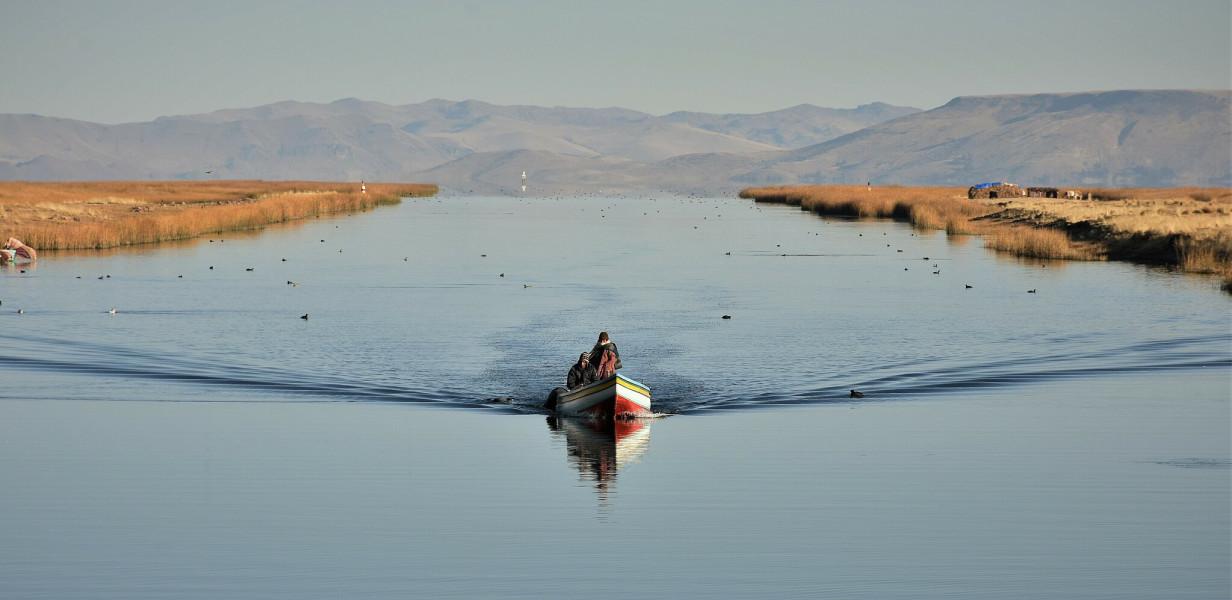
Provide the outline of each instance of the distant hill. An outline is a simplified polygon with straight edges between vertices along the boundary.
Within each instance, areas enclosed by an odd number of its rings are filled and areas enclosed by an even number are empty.
[[[921,111],[916,108],[896,106],[878,102],[862,105],[853,109],[824,108],[808,104],[804,104],[781,110],[757,114],[714,114],[690,112],[677,112],[666,115],[663,119],[668,121],[687,124],[701,129],[742,137],[785,149],[798,148],[813,145],[886,121]]]
[[[971,97],[959,97],[938,108],[883,123],[813,146],[797,149],[736,177],[747,183],[805,182],[880,182],[966,185],[976,181],[1001,180],[1038,184],[1165,187],[1185,185],[1232,186],[1232,92],[1167,90]]]
[[[1027,185],[1119,186],[1232,186],[1232,91],[1130,91],[961,97],[928,111],[875,103],[851,109],[831,109],[805,105],[759,114],[716,114],[680,112],[657,116],[621,108],[581,108],[492,105],[484,102],[435,100],[402,106],[348,99],[325,104],[288,102],[195,115],[166,117],[143,123],[106,125],[31,115],[0,115],[0,179],[231,178],[432,181],[448,192],[514,193],[522,171],[529,171],[533,194],[582,190],[656,190],[727,193],[748,185],[857,182],[964,185],[986,180],[1008,180]]]
[[[755,155],[741,154],[689,154],[653,162],[643,162],[606,156],[571,156],[542,151],[515,150],[511,151],[476,153],[417,174],[415,180],[436,183],[450,193],[518,194],[521,171],[530,173],[530,193],[546,195],[582,191],[629,192],[646,191],[728,193],[737,193],[741,185],[730,178],[731,174],[747,168],[757,156],[769,157],[779,154],[774,152]]]
[[[730,193],[745,186],[802,183],[942,184],[964,186],[987,180],[1008,180],[1030,185],[1170,187],[1175,186],[1232,186],[1232,91],[1117,91],[1107,92],[957,98],[933,110],[909,114],[819,144],[794,150],[751,154],[709,153],[682,155],[655,162],[612,162],[578,159],[563,162],[547,152],[533,157],[532,188],[547,193],[577,189],[633,190],[650,189],[690,192]],[[484,155],[482,168],[466,159],[424,173],[424,179],[491,193],[513,192],[523,158]]]
[[[578,157],[602,157],[650,162],[686,154],[711,152],[747,154],[800,147],[826,140],[916,109],[877,104],[853,109],[827,109],[805,106],[758,115],[717,115],[684,112],[661,117],[621,108],[580,108],[495,105],[472,100],[456,102],[439,99],[401,107],[349,98],[326,104],[287,101],[253,108],[219,110],[208,114],[162,117],[149,122],[108,125],[34,115],[0,114],[0,179],[228,178],[406,180],[421,172],[472,154],[526,150]]]

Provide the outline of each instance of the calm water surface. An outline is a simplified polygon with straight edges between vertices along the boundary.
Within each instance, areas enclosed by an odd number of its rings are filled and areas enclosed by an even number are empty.
[[[137,251],[49,256],[35,269],[0,273],[0,596],[24,598],[544,597],[918,597],[1225,598],[1229,595],[1232,305],[1211,281],[1123,264],[1042,263],[998,257],[974,239],[919,234],[894,223],[832,220],[740,200],[660,198],[453,198],[413,201],[368,213]],[[626,374],[651,386],[660,418],[615,430],[550,419],[535,407],[602,328],[620,345]]]

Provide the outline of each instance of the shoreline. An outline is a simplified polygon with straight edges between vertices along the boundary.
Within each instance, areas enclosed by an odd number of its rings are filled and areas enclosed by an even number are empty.
[[[761,203],[784,204],[822,215],[888,219],[912,224],[916,229],[945,231],[949,235],[981,235],[989,249],[1030,258],[1101,261],[1112,260],[1171,267],[1182,272],[1221,276],[1223,291],[1232,293],[1232,189],[1201,189],[1101,190],[1102,200],[1075,200],[1020,197],[986,200],[966,198],[966,188],[909,186],[797,185],[745,188],[738,196]]]
[[[190,239],[210,234],[259,229],[271,225],[325,215],[369,210],[378,206],[400,203],[402,198],[434,196],[439,189],[433,184],[399,183],[367,183],[364,191],[359,183],[337,182],[236,180],[203,181],[0,182],[0,233],[20,239],[40,251],[95,250]]]

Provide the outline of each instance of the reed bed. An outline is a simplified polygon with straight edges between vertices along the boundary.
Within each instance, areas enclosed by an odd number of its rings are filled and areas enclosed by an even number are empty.
[[[1209,238],[1181,238],[1177,240],[1176,247],[1179,265],[1182,269],[1188,272],[1220,274],[1232,279],[1232,234],[1228,234]]]
[[[437,187],[429,184],[368,184],[364,194],[356,183],[235,181],[213,182],[132,182],[0,183],[0,234],[15,236],[39,250],[94,249],[185,239],[213,233],[259,228],[271,224],[331,214],[367,210],[377,206],[397,203],[404,197],[435,195]]]
[[[814,186],[786,186],[751,188],[740,191],[740,197],[758,201],[794,205],[818,214],[848,216],[862,218],[888,218],[908,222],[922,229],[945,229],[950,219],[966,220],[990,212],[987,208],[966,200],[966,190],[961,188],[878,186],[871,189],[865,186],[818,185]]]
[[[1053,259],[1080,260],[1098,260],[1102,255],[1091,247],[1075,245],[1065,232],[1054,229],[1037,228],[1022,226],[1009,226],[992,229],[985,236],[985,247],[1026,257]]]
[[[1076,260],[1099,260],[1107,258],[1173,265],[1188,272],[1221,274],[1225,279],[1224,289],[1232,293],[1232,190],[1225,188],[1149,188],[1089,190],[1093,201],[1020,197],[969,201],[963,188],[827,185],[747,188],[739,196],[757,201],[794,205],[819,214],[842,215],[860,218],[887,218],[908,222],[919,229],[944,229],[949,235],[983,234],[986,247],[1023,256]]]
[[[1183,187],[1178,188],[1085,188],[1081,190],[1082,195],[1090,194],[1092,200],[1103,201],[1130,200],[1166,200],[1189,199],[1197,201],[1207,201],[1232,194],[1232,190],[1220,188]]]

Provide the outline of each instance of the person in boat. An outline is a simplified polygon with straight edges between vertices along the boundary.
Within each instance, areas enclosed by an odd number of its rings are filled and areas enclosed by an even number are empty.
[[[567,377],[567,389],[572,390],[596,381],[596,368],[589,363],[590,354],[585,352],[580,355],[577,363],[571,367]]]
[[[604,331],[599,334],[598,340],[590,354],[591,361],[595,366],[597,379],[603,379],[612,375],[622,367],[617,346],[611,341],[608,332]]]
[[[577,361],[570,369],[567,375],[566,387],[556,387],[550,393],[543,407],[551,410],[555,410],[560,395],[597,381],[597,372],[595,366],[590,363],[590,353],[582,352]]]

